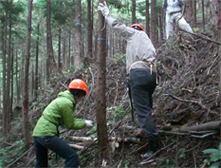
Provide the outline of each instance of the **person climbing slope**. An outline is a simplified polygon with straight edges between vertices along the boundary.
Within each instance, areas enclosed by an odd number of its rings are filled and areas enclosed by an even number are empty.
[[[119,34],[124,37],[127,42],[126,53],[126,69],[128,77],[128,83],[131,93],[131,95],[135,105],[135,109],[137,113],[139,126],[145,131],[147,137],[148,137],[150,146],[150,150],[141,155],[143,157],[147,157],[151,156],[153,152],[157,151],[158,147],[158,131],[154,120],[152,116],[152,106],[153,102],[152,99],[152,95],[155,89],[157,83],[156,66],[154,62],[156,58],[156,50],[148,36],[144,31],[143,27],[139,24],[133,24],[129,27],[112,17],[105,1],[103,3],[99,3],[98,9],[102,14],[105,18],[105,21],[109,27]]]

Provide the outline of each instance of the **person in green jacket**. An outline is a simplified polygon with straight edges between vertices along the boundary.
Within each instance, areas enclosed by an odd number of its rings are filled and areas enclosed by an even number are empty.
[[[65,167],[78,167],[79,163],[78,156],[75,150],[72,148],[58,136],[58,126],[64,126],[68,129],[82,129],[86,127],[94,127],[93,121],[89,120],[75,118],[73,113],[75,106],[86,94],[89,95],[90,93],[87,88],[86,84],[83,80],[79,79],[75,79],[69,83],[68,90],[59,93],[56,99],[55,99],[46,107],[36,125],[33,132],[34,144],[36,156],[36,163],[35,167],[48,167],[48,149],[54,152],[64,159],[65,159]]]

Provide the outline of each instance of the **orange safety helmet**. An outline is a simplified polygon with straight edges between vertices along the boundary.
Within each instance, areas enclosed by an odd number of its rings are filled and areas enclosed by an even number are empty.
[[[143,31],[145,29],[139,24],[134,24],[129,27],[133,28],[137,29],[137,28]]]
[[[78,90],[82,90],[86,92],[87,95],[91,94],[90,93],[87,88],[87,85],[83,80],[79,79],[75,79],[71,81],[68,87],[68,90],[74,89]]]

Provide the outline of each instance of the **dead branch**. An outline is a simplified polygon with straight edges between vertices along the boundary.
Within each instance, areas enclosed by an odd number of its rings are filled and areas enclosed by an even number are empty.
[[[208,41],[212,42],[216,44],[221,45],[221,43],[210,39],[208,37],[204,37],[195,33],[192,33],[185,30],[179,29],[182,31],[186,33],[188,33],[192,35],[196,36]]]
[[[168,145],[162,148],[149,157],[138,164],[139,165],[143,165],[149,163],[149,160],[155,156],[162,151],[168,148],[176,143],[177,142],[173,142]]]
[[[207,110],[207,108],[200,102],[193,100],[185,100],[178,97],[174,95],[168,94],[164,94],[167,96],[169,96],[173,98],[183,102],[196,104],[203,108],[203,109]]]
[[[196,125],[188,127],[181,127],[180,129],[181,133],[182,131],[184,132],[197,131],[201,131],[216,130],[220,130],[221,125],[221,121],[211,121],[213,122],[209,122],[198,125]]]
[[[84,147],[85,146],[81,146],[76,144],[69,144],[69,146],[73,147],[71,148],[79,149],[83,149]]]

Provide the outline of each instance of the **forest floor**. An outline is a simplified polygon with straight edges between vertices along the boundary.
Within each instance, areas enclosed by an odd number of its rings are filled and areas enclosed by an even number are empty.
[[[127,94],[125,82],[126,77],[125,62],[123,58],[107,58],[106,88],[107,108],[107,118],[108,134],[110,138],[110,159],[107,165],[103,161],[103,167],[120,168],[157,167],[208,167],[209,163],[204,163],[204,160],[210,156],[202,151],[209,148],[217,149],[220,142],[220,116],[218,52],[216,44],[209,40],[207,40],[181,32],[175,37],[173,41],[163,43],[157,50],[157,62],[160,82],[155,91],[153,97],[153,116],[157,124],[159,130],[160,140],[159,139],[160,148],[152,157],[143,159],[140,154],[149,148],[149,144],[143,133],[139,128],[136,120],[134,124],[131,120],[129,99]],[[30,117],[32,129],[41,114],[43,106],[48,104],[56,96],[59,91],[63,91],[71,79],[76,78],[86,79],[91,94],[77,105],[77,117],[87,118],[96,121],[96,80],[97,68],[95,63],[91,62],[90,68],[84,71],[80,70],[69,76],[64,78],[58,83],[54,84],[54,91],[43,96],[32,105]],[[76,149],[79,155],[81,167],[102,167],[96,163],[97,156],[100,154],[96,138],[96,126],[92,129],[74,130],[68,130],[61,128],[61,137],[68,143],[74,145],[78,145],[83,148]],[[35,157],[33,149],[29,154],[22,158],[16,163],[10,167],[33,167]],[[50,163],[51,167],[60,167],[64,166],[62,159],[58,158],[58,162],[55,161],[55,154],[50,153]],[[91,137],[87,140],[85,137]],[[204,123],[208,125],[200,125]],[[198,124],[200,126],[195,128]]]

